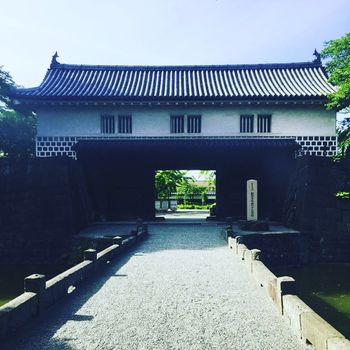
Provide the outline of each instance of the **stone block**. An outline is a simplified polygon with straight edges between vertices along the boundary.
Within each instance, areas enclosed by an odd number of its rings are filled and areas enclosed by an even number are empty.
[[[260,260],[260,256],[261,252],[259,249],[254,249],[250,250],[250,252],[249,267],[251,272],[253,272],[253,267],[252,265],[253,261],[258,261]]]
[[[341,210],[340,210],[336,208],[326,208],[326,215],[327,219],[334,221],[338,221],[341,220],[342,216]]]
[[[283,315],[283,295],[291,294],[295,294],[295,282],[294,278],[287,276],[277,277],[277,293],[276,304],[281,314]]]
[[[277,278],[272,279],[267,281],[269,282],[265,283],[265,288],[269,297],[270,297],[272,301],[276,304],[277,298],[278,298],[277,287]]]
[[[116,245],[122,246],[123,237],[119,236],[115,236],[114,238],[113,236],[112,242],[113,240],[113,244],[118,244]]]
[[[237,249],[237,253],[240,259],[243,260],[244,260],[245,253],[247,249],[247,247],[243,244],[238,244]]]
[[[25,292],[16,298],[7,303],[0,308],[0,338],[4,338],[10,334],[15,332],[20,326],[24,325],[27,321],[33,317],[38,314],[38,301],[39,299],[37,293]]]
[[[7,335],[9,331],[9,312],[4,310],[1,310],[1,307],[0,310],[0,339],[4,339]]]
[[[97,251],[94,249],[88,249],[84,251],[84,260],[96,261],[97,259]]]
[[[243,244],[243,237],[241,236],[236,236],[236,254],[238,254],[238,250],[239,244]]]
[[[297,296],[292,294],[282,295],[283,303],[283,314],[287,319],[292,329],[301,337],[301,321],[300,317],[302,313],[307,312],[313,312],[313,310]]]
[[[269,231],[269,226],[268,222],[264,221],[257,221],[239,220],[238,223],[238,225],[241,230],[248,231]]]
[[[259,284],[266,289],[268,288],[268,283],[272,281],[277,279],[277,277],[260,261],[255,260],[253,261],[252,262],[252,272],[254,276],[254,277]]]
[[[343,210],[342,213],[342,221],[345,223],[350,223],[350,207],[349,210]]]
[[[29,276],[27,276],[24,280],[24,291],[26,292],[30,292],[40,294],[45,290],[46,286],[46,279],[45,275],[37,274],[33,274]]]
[[[350,206],[350,199],[337,199],[336,202],[337,208],[345,210],[349,210]]]
[[[350,342],[348,339],[342,338],[330,338],[327,343],[328,347],[328,350],[350,350]]]
[[[231,237],[228,237],[228,244],[229,248],[234,250],[235,252],[236,250],[236,239]]]
[[[302,339],[306,340],[312,344],[317,350],[328,350],[328,344],[331,338],[344,338],[344,336],[317,314],[314,312],[303,312],[300,317],[301,323],[301,327]]]

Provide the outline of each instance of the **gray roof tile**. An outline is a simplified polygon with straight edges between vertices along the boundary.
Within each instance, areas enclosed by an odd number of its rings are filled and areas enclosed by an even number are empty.
[[[35,88],[25,89],[15,89],[14,94],[17,98],[24,99],[64,100],[75,99],[83,100],[88,99],[98,100],[102,99],[123,100],[219,100],[259,99],[324,98],[327,94],[335,91],[335,87],[328,83],[326,74],[323,67],[317,62],[278,64],[241,65],[195,66],[104,66],[70,65],[56,63],[52,64],[40,86]]]

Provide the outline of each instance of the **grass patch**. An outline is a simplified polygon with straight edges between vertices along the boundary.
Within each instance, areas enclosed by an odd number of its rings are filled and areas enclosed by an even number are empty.
[[[297,295],[311,307],[321,316],[348,338],[350,338],[350,264],[320,264],[318,265],[313,265],[296,268],[282,268],[274,269],[274,273],[278,276],[288,275],[294,277],[296,281]]]

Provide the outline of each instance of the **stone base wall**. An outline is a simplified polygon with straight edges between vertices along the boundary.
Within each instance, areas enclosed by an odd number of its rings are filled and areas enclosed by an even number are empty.
[[[93,216],[83,174],[78,163],[71,159],[64,157],[58,158],[42,158],[19,160],[0,159],[0,262],[13,263],[29,263],[54,262],[65,250],[72,235],[92,221]]]
[[[286,231],[281,233],[274,233],[252,234],[242,236],[240,241],[249,249],[257,249],[261,250],[260,256],[260,260],[269,267],[280,266],[297,266],[306,262],[307,258],[307,253],[305,249],[305,243],[302,235],[298,232],[287,233]]]
[[[334,162],[330,159],[323,157],[318,157],[306,156],[297,160],[296,168],[292,176],[283,215],[283,220],[286,225],[294,228],[303,232],[307,238],[310,250],[310,257],[314,260],[318,261],[341,262],[350,262],[350,199],[341,199],[334,194],[340,192],[350,192],[350,159]]]

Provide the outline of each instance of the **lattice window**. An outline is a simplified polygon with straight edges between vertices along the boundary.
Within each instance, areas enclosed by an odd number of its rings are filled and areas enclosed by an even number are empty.
[[[187,118],[187,132],[190,133],[201,133],[201,115],[188,115]]]
[[[271,115],[258,115],[257,122],[257,132],[260,133],[270,133],[271,131]]]
[[[102,115],[101,118],[101,133],[106,134],[114,134],[115,132],[115,119],[113,115]]]
[[[128,134],[132,133],[132,116],[130,115],[119,115],[118,118],[118,133],[123,133],[123,134],[127,133]]]
[[[184,115],[174,115],[170,117],[170,132],[173,133],[184,133]]]
[[[240,118],[240,132],[243,133],[253,133],[254,131],[254,115],[241,115]]]

